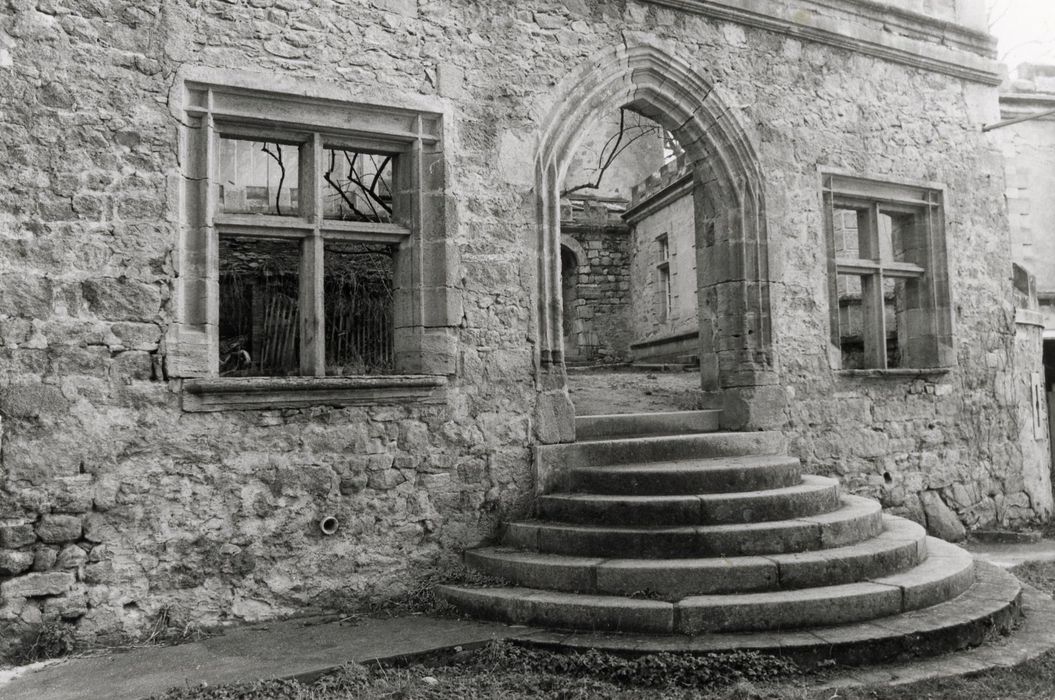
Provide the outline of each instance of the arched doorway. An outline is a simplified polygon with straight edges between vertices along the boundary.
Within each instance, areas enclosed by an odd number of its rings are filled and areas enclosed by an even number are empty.
[[[692,167],[699,306],[700,386],[722,403],[728,428],[772,427],[773,418],[784,415],[771,404],[784,401],[778,388],[772,335],[769,266],[763,183],[757,156],[747,136],[718,89],[681,60],[655,46],[641,45],[611,50],[578,70],[561,84],[555,106],[544,126],[536,164],[539,269],[537,362],[540,389],[538,414],[555,417],[574,413],[564,387],[563,304],[560,245],[560,187],[584,129],[606,111],[621,108],[631,109],[666,127],[684,148]],[[557,420],[552,431],[540,428],[540,439],[545,442],[567,441],[574,438]]]

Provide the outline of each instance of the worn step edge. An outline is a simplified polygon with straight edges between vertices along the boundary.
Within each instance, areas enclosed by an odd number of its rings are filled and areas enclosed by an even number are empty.
[[[740,524],[668,527],[609,527],[535,521],[510,522],[506,524],[503,543],[511,547],[549,553],[599,557],[626,557],[647,559],[761,555],[835,548],[873,538],[882,531],[882,515],[879,503],[869,499],[844,494],[841,508],[830,513],[780,521]]]
[[[477,617],[519,624],[532,624],[557,627],[585,629],[628,630],[656,633],[672,633],[674,629],[674,605],[668,602],[609,596],[582,595],[518,587],[478,589],[446,585],[437,587],[436,593],[448,602]]]
[[[697,654],[730,651],[755,651],[780,655],[805,665],[831,661],[848,665],[867,665],[915,657],[934,656],[981,644],[992,632],[1008,633],[1021,615],[1021,585],[1014,577],[997,567],[976,561],[976,583],[963,594],[947,602],[919,610],[873,621],[795,631],[770,631],[763,633],[712,633],[695,636],[681,635],[655,635],[551,630],[530,632],[509,638],[517,642],[532,646],[562,650],[594,649],[627,655],[638,655],[664,652]]]
[[[899,574],[852,583],[798,589],[746,594],[696,596],[683,599],[676,604],[676,630],[684,633],[757,631],[843,624],[877,619],[935,605],[957,597],[974,583],[974,568],[972,556],[963,550],[938,540],[928,542],[929,557],[916,566]]]
[[[958,596],[967,590],[975,582],[975,567],[972,555],[961,548],[936,538],[928,537],[927,542],[928,557],[917,566],[899,573],[870,579],[874,583],[899,587],[903,591],[903,611],[914,610],[932,606]]]
[[[580,442],[591,440],[625,437],[640,437],[650,435],[672,435],[717,432],[719,429],[721,410],[707,410],[628,414],[612,414],[581,416],[575,417],[576,440]]]
[[[547,445],[540,445],[535,448],[537,460],[543,472],[585,466],[625,464],[715,457],[780,454],[786,442],[783,434],[777,431],[754,432],[721,432],[687,435],[627,438]]]
[[[842,547],[768,556],[778,567],[779,587],[788,589],[812,587],[824,582],[835,584],[853,582],[904,571],[924,561],[928,555],[926,530],[921,526],[905,518],[882,514],[883,531],[874,538]]]
[[[551,494],[539,497],[539,518],[555,521],[586,524],[677,525],[739,523],[792,519],[829,512],[839,507],[839,482],[835,479],[804,474],[801,483],[791,486],[766,490],[711,494],[642,496],[603,494]]]
[[[963,591],[943,585],[944,579],[959,578],[959,571],[943,564],[928,566],[924,563],[904,575],[889,578],[900,580],[898,584],[869,581],[796,590],[737,594],[690,596],[674,602],[628,597],[563,592],[521,587],[503,587],[476,589],[453,586],[441,589],[449,601],[474,614],[510,622],[576,629],[594,629],[641,632],[673,632],[692,635],[709,632],[742,632],[790,629],[847,624],[893,616],[912,610],[906,606],[930,601],[930,595],[909,595],[912,590],[942,590],[953,598]],[[953,560],[954,556],[950,550],[936,558]]]
[[[799,483],[801,478],[801,465],[798,459],[783,455],[762,455],[714,458],[646,463],[630,463],[619,465],[601,465],[563,469],[553,481],[549,491],[564,492],[583,492],[614,495],[667,495],[738,492],[788,487]]]
[[[691,595],[748,592],[848,583],[899,573],[919,564],[926,558],[926,534],[922,527],[906,519],[884,515],[884,530],[876,537],[851,546],[786,555],[667,559],[637,559],[582,557],[489,547],[465,552],[465,561],[468,566],[523,587],[608,595],[631,595],[644,591],[670,601]]]

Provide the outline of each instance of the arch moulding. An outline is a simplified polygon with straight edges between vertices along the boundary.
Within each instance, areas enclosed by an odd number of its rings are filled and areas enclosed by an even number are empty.
[[[540,419],[573,413],[566,390],[562,346],[560,187],[587,125],[593,124],[604,113],[627,107],[665,126],[679,140],[694,170],[694,185],[702,389],[724,408],[724,421],[729,428],[776,427],[763,414],[783,417],[783,406],[771,406],[779,391],[772,337],[769,266],[763,180],[758,158],[750,140],[718,88],[677,57],[652,45],[615,47],[577,69],[559,86],[555,105],[544,122],[535,165],[538,235],[537,356]],[[573,430],[557,427],[568,422],[539,420],[539,437],[544,443],[573,440]],[[546,422],[555,427],[545,431]]]

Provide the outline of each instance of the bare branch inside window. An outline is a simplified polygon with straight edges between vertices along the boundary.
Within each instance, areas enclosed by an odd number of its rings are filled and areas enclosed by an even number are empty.
[[[323,176],[326,185],[324,201],[324,214],[325,218],[357,221],[390,222],[392,217],[392,156],[334,148],[326,148],[324,153]]]
[[[299,214],[298,188],[299,158],[298,148],[294,145],[277,143],[273,141],[221,138],[219,142],[219,194],[220,212],[230,214],[264,214],[289,216]]]

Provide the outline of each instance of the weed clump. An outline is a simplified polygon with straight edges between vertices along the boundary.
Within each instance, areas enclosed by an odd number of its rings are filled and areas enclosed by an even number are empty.
[[[457,609],[436,595],[436,587],[443,585],[462,585],[476,587],[506,586],[511,584],[504,579],[492,576],[461,566],[456,566],[430,572],[416,579],[405,592],[392,596],[376,599],[366,604],[363,612],[370,615],[391,616],[411,614],[454,615]]]
[[[44,622],[36,631],[27,636],[24,640],[21,648],[16,650],[12,655],[14,662],[20,665],[66,656],[72,653],[76,647],[72,629],[69,625],[56,620],[50,620]]]
[[[208,635],[197,625],[190,621],[184,608],[175,603],[169,603],[161,606],[153,617],[149,632],[142,638],[142,643],[150,645],[166,645],[197,641]]]
[[[494,642],[463,659],[454,661],[455,666],[515,673],[527,673],[541,669],[553,674],[575,677],[585,677],[622,686],[655,688],[670,687],[693,688],[727,686],[742,682],[769,682],[800,674],[802,669],[788,659],[753,651],[710,652],[702,654],[658,653],[632,657],[626,657],[595,650],[581,652],[561,653],[530,648],[500,641]]]

